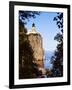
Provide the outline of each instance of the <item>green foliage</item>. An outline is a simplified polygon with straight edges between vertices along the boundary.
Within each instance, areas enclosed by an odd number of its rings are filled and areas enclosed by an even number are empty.
[[[29,21],[30,18],[36,18],[36,15],[40,15],[40,12],[36,11],[19,11],[19,21],[23,23],[23,24],[27,24],[27,19]]]
[[[46,75],[48,78],[53,76],[53,72],[51,70],[47,69],[46,70]]]
[[[60,31],[59,33],[56,33],[58,34],[54,37],[55,38],[53,39],[58,41],[58,44],[54,53],[54,56],[52,56],[51,60],[52,58],[53,69],[52,70],[54,78],[55,77],[59,77],[63,76],[63,13],[56,13],[58,14],[55,18],[54,16],[54,21],[56,21],[56,23]]]

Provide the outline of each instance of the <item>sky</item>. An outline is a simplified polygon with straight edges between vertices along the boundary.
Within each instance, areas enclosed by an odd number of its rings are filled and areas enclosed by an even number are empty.
[[[30,18],[29,22],[28,20],[27,23],[25,26],[29,32],[30,30],[31,32],[32,24],[35,23],[36,29],[37,32],[40,33],[43,39],[43,46],[44,50],[49,51],[54,51],[56,48],[57,42],[58,41],[54,40],[54,38],[59,31],[59,30],[56,24],[56,21],[53,21],[54,17],[58,15],[57,14],[56,12],[41,12],[41,14],[40,15],[36,15],[36,18],[32,19],[34,18]]]

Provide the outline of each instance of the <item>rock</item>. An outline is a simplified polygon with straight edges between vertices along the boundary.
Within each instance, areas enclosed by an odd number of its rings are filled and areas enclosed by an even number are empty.
[[[38,67],[42,67],[43,68],[44,67],[44,63],[43,58],[44,57],[43,44],[41,35],[38,33],[29,33],[28,35],[28,39],[31,46],[33,50],[33,55],[35,59],[35,61],[34,62],[38,64]]]

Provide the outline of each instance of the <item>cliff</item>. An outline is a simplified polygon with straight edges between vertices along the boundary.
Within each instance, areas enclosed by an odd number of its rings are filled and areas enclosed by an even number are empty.
[[[41,44],[43,44],[41,35],[38,33],[32,33],[28,34],[28,39],[32,49],[33,49],[33,55],[36,60],[34,62],[38,64],[38,66],[43,68],[44,66],[43,58],[44,54],[43,49],[43,45]]]

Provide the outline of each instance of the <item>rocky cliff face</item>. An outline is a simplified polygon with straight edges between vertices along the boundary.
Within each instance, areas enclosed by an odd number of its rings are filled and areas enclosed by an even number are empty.
[[[42,67],[43,69],[44,65],[43,58],[44,54],[43,49],[43,45],[41,44],[43,44],[41,35],[38,33],[31,33],[29,34],[28,35],[28,39],[31,46],[33,50],[33,55],[36,60],[35,63],[37,63],[39,67]]]

